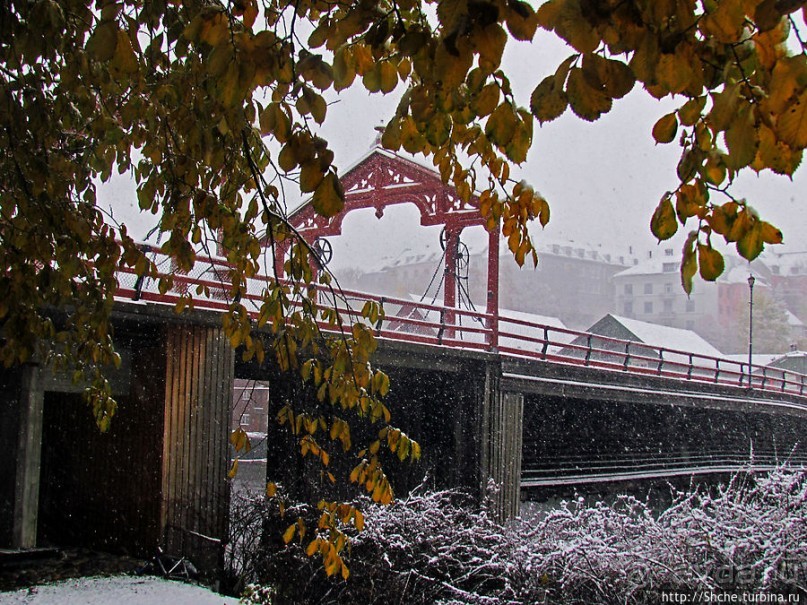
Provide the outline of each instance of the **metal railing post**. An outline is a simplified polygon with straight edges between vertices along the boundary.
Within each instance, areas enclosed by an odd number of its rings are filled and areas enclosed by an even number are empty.
[[[548,348],[549,342],[548,327],[544,325],[544,341],[542,349],[542,355],[544,359],[546,359]]]
[[[380,336],[381,332],[381,328],[383,323],[383,318],[381,313],[379,313],[379,317],[376,323],[375,328],[376,332],[376,336]],[[381,309],[383,310],[384,305],[387,299],[382,295],[379,299],[379,304]]]
[[[630,342],[626,342],[625,349],[625,358],[623,363],[623,367],[626,372],[629,368],[630,358]]]
[[[437,337],[438,344],[442,344],[443,335],[445,330],[445,309],[441,309],[440,314],[440,326]]]
[[[589,365],[592,352],[592,335],[589,333],[587,336],[587,349],[585,359],[585,365]]]

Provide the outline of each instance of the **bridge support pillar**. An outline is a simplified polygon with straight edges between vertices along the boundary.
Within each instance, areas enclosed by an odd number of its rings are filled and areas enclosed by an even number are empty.
[[[229,502],[228,461],[228,436],[234,372],[234,353],[221,329],[217,327],[178,325],[168,327],[166,337],[166,380],[162,479],[161,524],[163,548],[172,555],[186,555],[203,570],[210,571],[222,568]]]
[[[486,372],[484,403],[484,411],[482,415],[483,450],[481,464],[481,477],[483,494],[487,489],[487,482],[492,479],[496,484],[498,491],[491,495],[494,510],[500,521],[519,515],[520,500],[521,463],[522,459],[524,397],[521,393],[503,392],[496,372],[490,367]]]
[[[0,545],[15,548],[31,548],[37,545],[38,515],[44,397],[39,378],[39,366],[35,364],[23,365],[19,373],[5,372],[0,377],[1,394],[0,399],[0,467],[2,478],[0,505]]]

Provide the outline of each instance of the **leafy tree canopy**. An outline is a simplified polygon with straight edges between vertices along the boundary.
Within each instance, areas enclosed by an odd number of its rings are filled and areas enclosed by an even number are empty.
[[[680,270],[687,292],[696,273],[711,281],[721,273],[724,260],[711,244],[714,234],[734,243],[743,257],[753,260],[766,244],[781,242],[781,233],[726,190],[739,170],[794,173],[807,143],[807,64],[801,39],[797,55],[785,48],[805,2],[780,0],[552,0],[537,7],[520,0],[365,1],[193,0],[10,0],[0,4],[0,249],[4,270],[0,280],[1,359],[8,365],[42,355],[97,376],[94,409],[100,426],[106,426],[115,408],[99,368],[116,360],[109,325],[118,268],[124,266],[172,285],[121,226],[107,224],[97,204],[96,187],[116,172],[134,175],[140,209],[159,215],[163,252],[173,257],[178,270],[190,269],[208,233],[217,233],[231,267],[230,304],[223,325],[232,342],[262,362],[268,351],[282,369],[296,369],[336,415],[287,409],[281,420],[300,435],[302,449],[327,464],[319,437],[350,450],[349,426],[339,415],[358,414],[381,422],[385,430],[352,476],[382,501],[392,497],[375,457],[381,440],[405,459],[418,451],[386,425],[388,413],[381,400],[389,386],[385,376],[367,363],[375,344],[369,329],[359,326],[344,338],[322,340],[314,319],[339,323],[338,316],[318,306],[307,286],[315,277],[308,262],[310,251],[287,224],[283,191],[292,182],[311,197],[315,210],[326,217],[340,212],[344,199],[328,142],[318,135],[318,126],[328,119],[328,94],[359,84],[374,93],[388,93],[401,84],[406,90],[381,139],[387,148],[427,156],[465,201],[476,191],[490,230],[500,229],[519,264],[536,255],[527,230],[530,221],[548,222],[550,205],[529,184],[510,180],[511,165],[524,162],[534,136],[534,122],[552,121],[569,108],[584,120],[595,121],[638,84],[656,98],[675,96],[681,107],[659,119],[649,134],[660,143],[680,142],[679,188],[665,195],[652,215],[651,230],[660,239],[670,238],[681,225],[691,225]],[[573,49],[553,74],[536,83],[527,108],[519,105],[500,60],[508,41],[532,39],[538,27],[553,31]],[[266,280],[259,319],[252,323],[241,300],[247,278],[259,273],[263,242],[273,246],[288,237],[295,240],[287,269],[294,283]],[[330,518],[354,519],[352,511],[323,506]],[[257,325],[270,331],[269,350],[250,331]],[[367,317],[380,313],[372,305],[364,310]]]

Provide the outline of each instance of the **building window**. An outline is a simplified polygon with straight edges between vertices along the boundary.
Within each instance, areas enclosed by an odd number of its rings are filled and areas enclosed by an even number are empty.
[[[673,284],[671,283],[665,283],[665,294],[672,294],[673,290]]]
[[[678,264],[674,262],[670,263],[669,263],[664,262],[662,268],[663,272],[666,273],[671,272],[675,272],[678,268]]]
[[[624,293],[627,295],[632,295],[633,293],[633,285],[631,284],[625,284],[624,287]]]
[[[644,303],[644,313],[647,314],[652,314],[653,312],[653,303],[652,301],[648,301]]]
[[[651,283],[647,283],[645,284],[644,285],[644,294],[652,294],[653,292],[653,284]]]
[[[633,314],[633,303],[629,301],[624,303],[624,314],[630,318]]]
[[[665,251],[665,256],[670,257],[674,256],[674,249],[672,248],[666,248]]]
[[[686,312],[694,312],[695,310],[695,304],[694,300],[687,300],[686,305]]]
[[[673,301],[671,300],[664,300],[663,304],[665,313],[672,313],[673,309]]]

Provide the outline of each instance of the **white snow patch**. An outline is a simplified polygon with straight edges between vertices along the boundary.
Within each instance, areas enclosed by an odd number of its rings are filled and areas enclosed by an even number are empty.
[[[204,587],[153,577],[127,576],[115,576],[113,577],[98,577],[76,578],[0,594],[0,605],[107,605],[111,603],[118,605],[236,605],[239,601],[235,598],[220,595]]]

